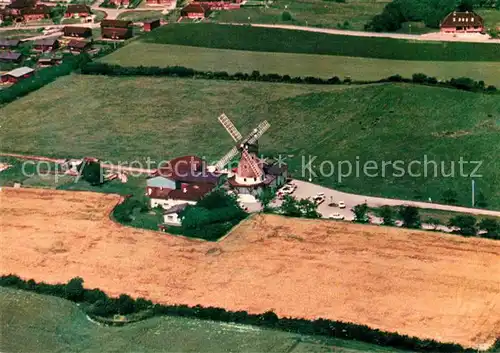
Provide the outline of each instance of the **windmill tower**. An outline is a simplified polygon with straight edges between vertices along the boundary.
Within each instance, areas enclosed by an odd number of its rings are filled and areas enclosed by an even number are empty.
[[[242,187],[253,187],[259,185],[264,181],[265,177],[263,166],[259,164],[259,160],[257,156],[258,150],[258,139],[269,129],[270,125],[267,121],[261,122],[249,135],[244,138],[227,116],[223,113],[218,119],[222,126],[224,127],[236,144],[232,149],[215,164],[216,170],[221,170],[236,156],[240,153],[240,158],[235,176],[234,182]]]

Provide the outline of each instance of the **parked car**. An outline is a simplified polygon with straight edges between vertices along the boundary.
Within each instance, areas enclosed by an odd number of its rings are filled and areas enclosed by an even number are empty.
[[[339,220],[344,220],[345,217],[339,213],[335,213],[331,214],[328,218],[330,219]]]
[[[338,203],[338,207],[342,209],[346,208],[346,206],[344,202],[345,201],[339,201]]]
[[[325,193],[319,193],[311,199],[317,204],[318,205],[319,205],[324,202],[326,198],[324,194]]]

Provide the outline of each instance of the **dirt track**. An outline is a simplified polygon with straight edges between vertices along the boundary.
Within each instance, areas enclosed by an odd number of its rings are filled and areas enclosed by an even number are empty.
[[[220,243],[207,243],[122,227],[109,220],[108,214],[119,198],[114,195],[44,190],[4,189],[0,193],[0,221],[2,250],[0,260],[0,274],[13,273],[40,281],[61,282],[76,276],[84,277],[86,287],[98,287],[113,295],[125,293],[167,303],[199,304],[253,312],[273,310],[279,315],[310,318],[322,317],[360,323],[386,330],[475,346],[489,344],[500,334],[500,242],[424,232],[324,221],[286,219],[276,216],[259,216],[241,225]]]

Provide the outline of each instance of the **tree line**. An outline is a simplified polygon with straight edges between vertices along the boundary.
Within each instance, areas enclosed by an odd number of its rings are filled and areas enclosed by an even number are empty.
[[[455,78],[445,81],[440,81],[436,78],[420,73],[416,73],[410,78],[405,78],[400,75],[394,75],[384,79],[369,81],[354,81],[350,78],[341,79],[337,76],[326,79],[311,76],[301,77],[292,77],[289,75],[282,75],[274,73],[268,74],[262,74],[258,71],[254,71],[250,74],[238,72],[233,74],[230,74],[224,71],[217,72],[207,71],[201,71],[180,66],[174,66],[162,67],[148,66],[126,67],[118,65],[99,62],[88,62],[81,69],[81,74],[92,75],[123,76],[148,76],[173,77],[238,81],[250,81],[283,83],[329,85],[352,84],[363,84],[393,82],[398,82],[411,83],[448,88],[452,88],[474,92],[493,93],[497,93],[497,88],[492,85],[486,85],[484,81],[476,81],[470,78],[464,77]]]
[[[453,233],[465,236],[477,236],[492,239],[496,239],[500,240],[500,222],[493,218],[484,218],[479,221],[472,215],[457,215],[449,219],[448,222],[442,222],[440,219],[432,217],[422,220],[417,207],[409,206],[402,206],[396,207],[385,205],[374,211],[382,220],[382,224],[388,226],[395,226],[397,220],[401,220],[403,228],[421,229],[424,222],[434,227],[434,231],[441,225],[445,225],[454,230]],[[361,223],[370,223],[369,215],[370,209],[366,203],[355,206],[351,211],[355,214],[354,222]]]
[[[349,340],[357,340],[377,345],[421,352],[476,352],[471,348],[465,348],[458,344],[452,343],[444,343],[429,339],[422,339],[401,334],[373,329],[368,326],[325,319],[310,320],[297,318],[279,317],[272,311],[259,314],[251,314],[245,311],[229,311],[222,308],[197,306],[153,304],[150,300],[142,298],[134,299],[124,293],[117,298],[112,298],[99,289],[85,289],[83,285],[83,279],[78,277],[71,279],[67,284],[49,284],[32,280],[24,280],[13,274],[0,276],[0,286],[14,288],[62,298],[78,303],[90,316],[109,317],[117,314],[126,315],[147,311],[150,316],[157,316],[166,315],[244,324],[282,330],[295,333],[310,335],[319,335]]]

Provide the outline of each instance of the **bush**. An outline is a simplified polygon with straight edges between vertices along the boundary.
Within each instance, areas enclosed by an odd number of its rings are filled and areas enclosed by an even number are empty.
[[[454,217],[450,219],[448,226],[451,227],[458,228],[457,233],[466,236],[475,236],[477,233],[476,220],[473,216],[469,215],[460,215]]]
[[[281,20],[287,22],[287,21],[291,21],[292,20],[292,16],[289,11],[286,11],[282,12],[281,16]]]
[[[406,228],[410,228],[417,229],[421,227],[421,224],[419,212],[418,208],[411,206],[401,206],[399,209],[399,215],[402,219],[403,223],[402,226]]]
[[[351,210],[354,214],[354,222],[359,223],[367,223],[369,222],[368,213],[368,209],[369,211],[368,204],[364,203],[355,206]]]

